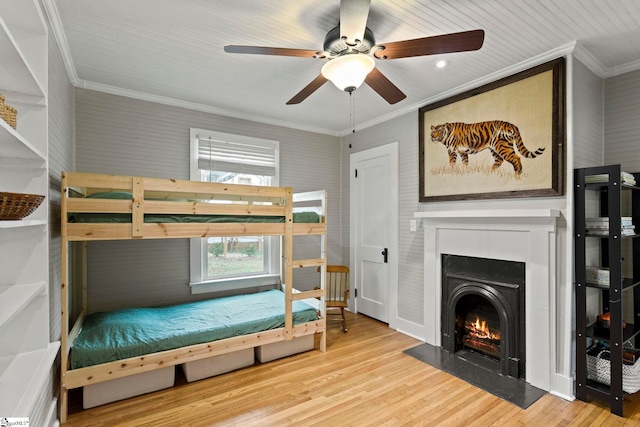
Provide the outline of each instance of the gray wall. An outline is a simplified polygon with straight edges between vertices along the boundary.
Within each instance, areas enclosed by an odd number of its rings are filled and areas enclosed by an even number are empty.
[[[50,261],[50,311],[51,341],[59,341],[61,332],[60,301],[61,268],[60,259],[61,248],[60,229],[60,205],[61,171],[73,170],[74,160],[74,146],[73,142],[74,128],[74,92],[57,45],[51,35],[49,41],[49,92],[48,96],[49,152],[49,187],[50,243],[49,247]]]
[[[607,79],[605,83],[605,164],[621,164],[623,169],[630,172],[640,172],[640,70]]]
[[[579,168],[603,165],[604,107],[604,81],[579,61],[573,61],[573,104],[575,113],[573,122],[574,136],[574,167]]]
[[[189,132],[192,127],[280,141],[280,186],[292,186],[296,192],[324,189],[329,191],[328,262],[341,262],[342,246],[340,231],[340,187],[341,179],[339,138],[335,137],[200,112],[76,88],[76,154],[78,171],[184,179],[189,179]],[[90,312],[135,305],[140,306],[182,302],[212,297],[208,295],[191,296],[188,285],[189,276],[189,244],[187,239],[157,241],[117,242],[93,242],[89,244],[88,271]],[[318,241],[311,237],[308,243],[296,238],[294,258],[318,257]],[[294,274],[294,285],[300,288],[314,288],[317,275],[312,269],[301,269]]]
[[[397,141],[399,145],[399,233],[398,237],[399,249],[398,308],[398,318],[420,325],[424,324],[423,302],[424,298],[424,251],[423,232],[419,226],[417,233],[409,230],[409,222],[417,211],[494,208],[498,209],[521,208],[550,208],[566,210],[566,201],[564,197],[519,199],[515,200],[494,200],[418,203],[419,188],[418,175],[418,112],[415,111],[372,127],[360,130],[344,138],[342,146],[343,158],[343,170],[349,171],[349,156],[353,153]],[[343,213],[343,238],[347,247],[349,239],[349,211],[346,201]],[[349,201],[349,177],[343,174],[342,191],[343,200]],[[343,253],[344,260],[349,260],[349,252],[347,248]]]
[[[604,103],[605,136],[604,153],[605,164],[620,164],[623,170],[630,172],[640,172],[640,71],[635,71],[605,80],[604,86],[605,90]],[[626,298],[624,302],[624,315],[627,320],[633,319],[633,307],[632,298]],[[623,257],[630,260],[632,256],[640,256],[633,253],[631,242],[627,239],[623,243]],[[623,265],[623,276],[628,277],[633,277],[632,264],[626,261]],[[623,192],[623,212],[629,212],[630,198],[629,192]]]
[[[349,171],[349,154],[397,141],[399,145],[399,263],[397,325],[399,329],[412,330],[408,322],[419,325],[424,325],[424,240],[421,228],[416,232],[410,232],[409,223],[415,211],[428,211],[466,209],[516,209],[538,208],[559,209],[562,215],[558,223],[556,297],[557,329],[557,357],[556,364],[557,372],[566,378],[572,375],[573,339],[572,330],[573,314],[567,308],[572,306],[572,288],[573,256],[569,225],[572,221],[571,196],[572,180],[567,177],[565,196],[516,199],[418,203],[418,112],[416,111],[346,136],[342,144],[342,170]],[[603,81],[578,61],[573,61],[573,68],[568,67],[569,80],[575,89],[567,105],[572,109],[568,114],[567,141],[574,144],[567,150],[566,173],[571,176],[574,166],[600,165],[602,161],[603,109],[602,95]],[[342,258],[348,263],[349,219],[349,175],[343,174],[342,197],[345,202],[342,220],[343,239],[346,243]]]
[[[418,203],[418,112],[414,111],[375,126],[345,136],[341,141],[333,137],[197,112],[84,90],[76,90],[77,140],[77,170],[109,173],[188,178],[188,135],[190,126],[281,141],[281,185],[292,185],[296,191],[324,188],[330,191],[329,261],[349,264],[349,174],[349,154],[397,141],[399,145],[399,262],[398,319],[417,324],[423,324],[423,232],[409,232],[409,222],[415,211],[480,208],[559,208],[563,215],[559,227],[557,293],[556,298],[558,321],[557,366],[559,374],[571,376],[572,331],[565,326],[572,323],[573,314],[565,309],[572,302],[572,255],[570,236],[572,182],[570,178],[573,168],[621,162],[625,170],[640,171],[640,102],[640,71],[604,80],[575,59],[569,69],[571,81],[567,129],[568,136],[567,181],[566,196],[550,198]],[[160,241],[93,243],[90,261],[90,303],[93,310],[128,304],[131,299],[139,305],[188,300],[188,242]]]
[[[574,110],[573,119],[573,151],[574,167],[579,168],[603,165],[604,152],[603,148],[604,126],[604,80],[595,74],[579,61],[573,61],[573,106]],[[575,343],[573,330],[575,327],[574,314],[572,310],[571,315],[572,333],[559,341],[558,346],[565,352],[569,351],[571,355],[571,361],[564,359],[563,369],[569,372],[575,372],[575,358],[573,350]],[[587,293],[587,312],[594,316],[600,312],[600,291],[589,289]],[[586,261],[588,265],[597,265],[600,258],[599,243],[594,241],[588,241],[586,248]],[[595,192],[587,192],[587,206],[590,212],[587,216],[597,216],[599,203]],[[573,292],[569,289],[565,297],[573,296]],[[560,336],[568,331],[558,331],[558,336]]]
[[[342,171],[349,171],[350,154],[398,141],[399,151],[399,181],[398,198],[399,202],[398,269],[399,274],[398,299],[398,317],[417,324],[423,324],[424,276],[423,232],[409,232],[409,222],[419,208],[418,197],[418,112],[415,111],[375,126],[360,130],[344,138],[342,146]],[[350,177],[344,172],[342,186],[344,206],[342,222],[345,247],[343,258],[348,265],[350,255],[349,250],[349,217]]]
[[[349,178],[342,171],[349,170],[349,154],[362,150],[397,141],[400,147],[399,232],[399,272],[398,311],[399,317],[419,324],[423,322],[423,236],[421,232],[409,232],[408,223],[416,210],[463,208],[472,205],[477,207],[477,202],[450,202],[434,204],[417,203],[418,185],[417,157],[418,149],[418,115],[416,111],[344,137],[338,155],[336,148],[337,140],[333,137],[224,117],[84,90],[77,89],[77,170],[121,174],[138,174],[150,176],[188,178],[188,133],[190,126],[281,140],[281,185],[292,185],[296,191],[318,189],[316,182],[326,182],[330,193],[330,262],[349,262]],[[162,303],[187,297],[188,264],[181,256],[188,248],[187,241],[166,241],[162,242],[115,242],[93,243],[90,253],[92,290],[90,294],[91,310],[117,305],[121,299],[120,294],[130,295],[125,282],[135,282],[148,303]],[[603,113],[602,80],[579,62],[574,61],[574,99],[575,167],[602,164],[602,119]],[[483,205],[502,207],[520,206],[565,208],[561,198],[538,198],[514,201],[483,201]],[[173,283],[170,287],[159,284],[147,276],[149,269],[158,273],[152,274]],[[122,249],[128,245],[136,246],[136,260],[132,263],[130,254]],[[107,289],[114,286],[119,287],[117,292]],[[118,260],[113,262],[100,262],[105,259]]]
[[[73,169],[73,129],[74,93],[60,53],[53,37],[49,31],[48,52],[48,132],[49,142],[48,146],[49,190],[47,199],[49,204],[49,231],[50,235],[49,250],[49,295],[50,341],[59,341],[61,334],[61,307],[60,303],[61,273],[60,254],[61,250],[60,227],[60,171]],[[52,368],[51,372],[42,389],[38,391],[39,412],[44,416],[53,397],[59,395],[59,358]],[[45,420],[37,418],[30,421],[35,425],[45,425]]]

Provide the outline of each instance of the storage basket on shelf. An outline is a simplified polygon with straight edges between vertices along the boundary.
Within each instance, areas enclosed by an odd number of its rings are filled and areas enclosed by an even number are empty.
[[[5,103],[5,97],[0,94],[0,119],[2,119],[9,124],[12,128],[17,129],[17,110],[13,107],[10,106]]]
[[[41,195],[18,193],[0,192],[0,220],[17,220],[25,218],[36,210],[44,200],[45,196]]]
[[[5,98],[1,93],[0,95],[0,119],[4,120],[4,115],[6,106],[5,102]]]
[[[8,123],[13,129],[17,129],[17,111],[15,108],[5,104],[4,106],[4,110],[3,117],[4,121]]]
[[[611,363],[609,359],[609,350],[605,349],[600,349],[596,355],[587,353],[587,378],[609,386],[611,382]],[[640,363],[636,357],[633,364],[623,363],[622,368],[623,385],[622,386],[623,391],[630,394],[640,391]],[[624,350],[638,354],[637,350],[629,349]]]

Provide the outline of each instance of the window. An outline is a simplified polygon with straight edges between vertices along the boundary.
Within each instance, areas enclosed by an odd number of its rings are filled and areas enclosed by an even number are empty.
[[[279,239],[262,236],[238,236],[236,237],[215,237],[199,239],[191,239],[191,283],[192,293],[198,293],[274,284],[279,278]],[[191,179],[210,182],[226,182],[236,184],[274,186],[278,185],[278,142],[274,141],[191,128]],[[216,203],[233,203],[228,201],[219,201]]]

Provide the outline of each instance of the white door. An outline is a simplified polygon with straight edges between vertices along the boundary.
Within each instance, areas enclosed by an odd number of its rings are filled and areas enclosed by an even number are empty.
[[[392,325],[396,312],[395,308],[397,281],[397,142],[354,154],[350,158],[351,188],[350,204],[351,208],[351,259],[356,311]]]

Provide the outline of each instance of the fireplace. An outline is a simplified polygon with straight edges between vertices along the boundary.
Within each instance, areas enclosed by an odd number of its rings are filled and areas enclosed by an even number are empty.
[[[520,378],[525,376],[525,284],[525,263],[521,262],[442,254],[442,284],[441,331],[443,348],[452,354],[458,354],[466,359],[504,375]]]
[[[522,209],[502,208],[474,209],[474,203],[452,210],[437,210],[416,212],[414,216],[422,220],[424,231],[424,272],[423,323],[400,320],[396,328],[408,331],[416,337],[424,337],[424,342],[442,349],[442,304],[443,292],[442,255],[446,254],[520,262],[526,265],[525,274],[526,278],[525,301],[526,332],[524,336],[526,353],[524,381],[530,385],[571,400],[574,392],[574,379],[572,373],[572,358],[575,350],[572,344],[573,328],[572,270],[564,267],[570,265],[565,248],[572,245],[571,230],[567,230],[563,212],[557,209],[537,208],[529,206],[526,201],[521,201]]]

